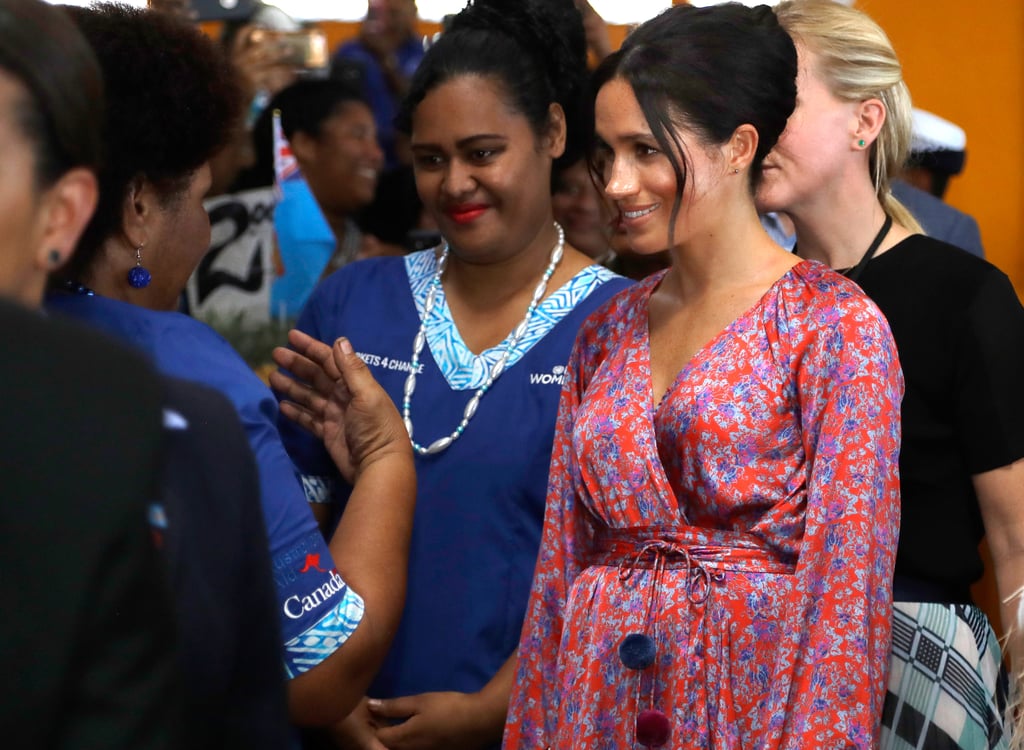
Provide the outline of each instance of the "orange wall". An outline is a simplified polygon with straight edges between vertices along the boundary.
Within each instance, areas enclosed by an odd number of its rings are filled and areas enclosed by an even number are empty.
[[[1024,297],[1024,4],[1019,0],[991,0],[975,5],[958,0],[930,0],[925,4],[888,0],[857,0],[856,6],[868,13],[886,29],[901,60],[915,105],[931,111],[959,124],[967,132],[967,163],[963,173],[951,181],[947,201],[978,219],[988,259],[1008,274]]]

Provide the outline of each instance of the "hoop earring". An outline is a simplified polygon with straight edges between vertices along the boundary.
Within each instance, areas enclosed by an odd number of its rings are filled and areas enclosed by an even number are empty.
[[[135,249],[136,257],[136,265],[130,269],[127,275],[128,284],[133,288],[138,289],[146,288],[150,283],[151,279],[151,274],[146,268],[142,266],[141,251],[144,246],[144,242]]]

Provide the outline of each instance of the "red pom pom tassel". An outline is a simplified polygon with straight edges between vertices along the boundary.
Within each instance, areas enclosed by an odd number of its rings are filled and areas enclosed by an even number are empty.
[[[644,710],[639,713],[636,723],[636,740],[642,745],[653,748],[661,747],[668,742],[671,731],[671,727],[668,718],[663,712],[656,710]]]

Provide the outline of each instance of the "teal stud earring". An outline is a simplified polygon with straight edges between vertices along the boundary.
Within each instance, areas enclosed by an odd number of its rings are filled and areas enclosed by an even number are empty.
[[[863,148],[866,144],[866,142],[864,139],[860,139],[858,142],[859,147]]]

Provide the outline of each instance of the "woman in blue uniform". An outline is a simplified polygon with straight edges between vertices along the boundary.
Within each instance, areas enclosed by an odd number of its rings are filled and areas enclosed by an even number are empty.
[[[407,607],[391,650],[368,693],[371,699],[348,725],[363,747],[488,747],[500,742],[512,678],[512,668],[539,542],[554,425],[565,365],[577,331],[585,317],[626,284],[567,243],[552,215],[550,180],[554,160],[576,161],[582,152],[579,96],[585,76],[585,41],[580,17],[571,0],[524,2],[477,1],[458,15],[418,67],[399,120],[410,135],[418,194],[444,236],[441,246],[406,256],[359,261],[327,278],[312,295],[297,327],[314,338],[329,342],[343,331],[401,410],[416,451],[418,495],[410,559]],[[313,502],[334,502],[334,471],[314,439],[283,427],[287,445],[305,477]]]

